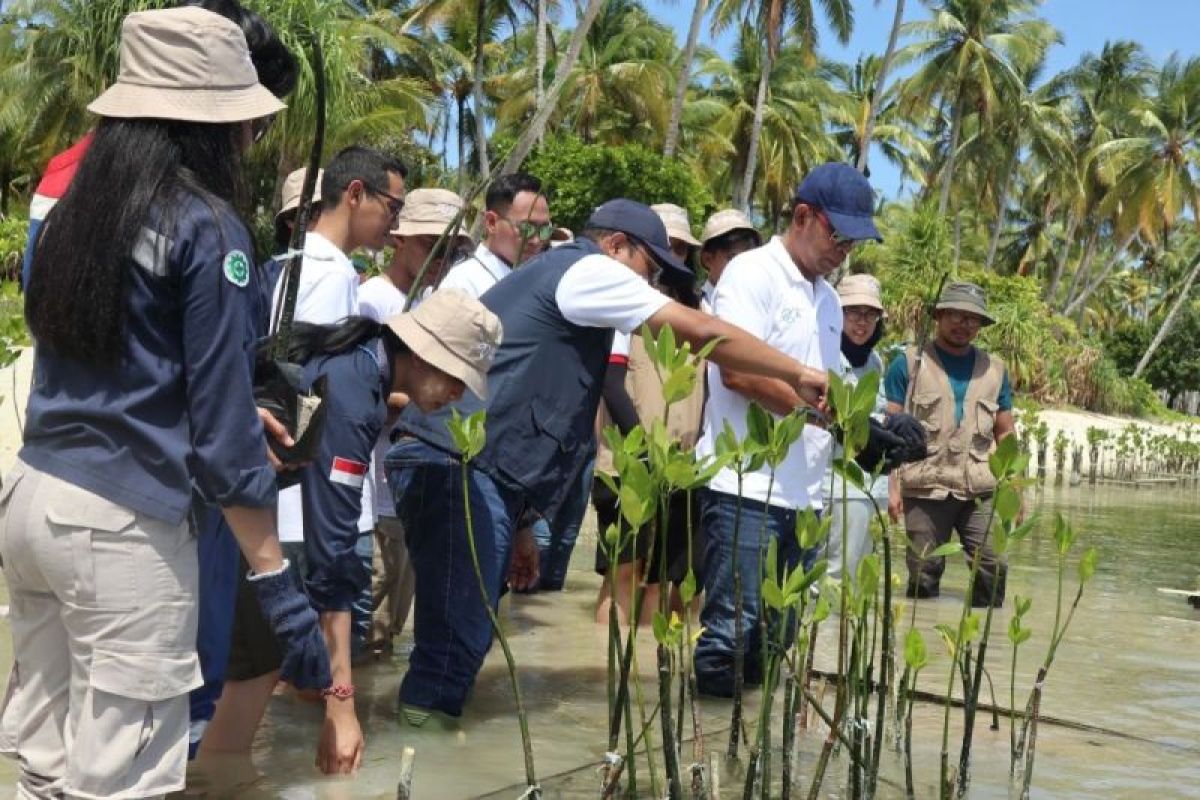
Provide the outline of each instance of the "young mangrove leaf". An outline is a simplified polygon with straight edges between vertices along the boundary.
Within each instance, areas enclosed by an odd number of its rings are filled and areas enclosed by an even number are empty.
[[[748,407],[746,416],[747,436],[748,440],[754,444],[757,449],[767,448],[771,444],[774,421],[770,414],[760,405],[756,402],[752,401]]]
[[[782,611],[785,605],[784,596],[778,584],[768,578],[763,580],[761,589],[763,601],[771,608],[777,611]]]
[[[1014,522],[1020,514],[1021,504],[1020,492],[1011,483],[1003,482],[997,486],[994,500],[996,513],[1000,520],[1009,523]]]
[[[1056,517],[1054,533],[1054,539],[1060,556],[1065,556],[1075,541],[1076,535],[1072,527],[1061,513],[1057,513]]]
[[[907,633],[904,645],[904,657],[906,665],[914,671],[922,669],[928,663],[928,656],[925,641],[919,630],[915,628],[910,628]]]
[[[685,608],[690,604],[692,600],[696,597],[698,589],[696,576],[693,570],[689,567],[688,571],[684,579],[679,586],[680,599]]]
[[[707,343],[696,353],[694,357],[697,362],[701,362],[705,360],[710,356],[714,349],[727,339],[724,337],[717,337]]]
[[[866,474],[863,470],[855,461],[842,458],[833,459],[832,466],[834,472],[845,480],[848,484],[857,488],[862,491],[866,492],[868,488]]]
[[[1021,617],[1015,616],[1009,620],[1008,637],[1010,641],[1014,646],[1018,646],[1028,640],[1032,634],[1032,629],[1024,628],[1021,624]]]
[[[941,545],[934,549],[926,558],[938,558],[951,556],[962,552],[963,548],[961,542],[948,542]]]
[[[697,369],[694,364],[686,363],[673,369],[667,377],[662,386],[663,399],[668,405],[681,401],[690,396],[695,387],[697,375]]]
[[[1079,579],[1081,584],[1085,584],[1089,582],[1095,573],[1098,557],[1098,550],[1094,547],[1089,547],[1085,552],[1079,563],[1078,570]]]
[[[669,623],[664,614],[660,611],[655,611],[652,620],[652,628],[654,637],[659,644],[667,645],[669,641]]]

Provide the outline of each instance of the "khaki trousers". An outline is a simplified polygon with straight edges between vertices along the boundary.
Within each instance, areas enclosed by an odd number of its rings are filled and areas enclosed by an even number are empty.
[[[992,505],[992,495],[978,498],[965,500],[948,497],[944,499],[926,499],[904,496],[905,524],[910,544],[906,554],[910,594],[919,589],[922,594],[937,595],[940,590],[940,580],[945,568],[945,557],[930,558],[927,554],[950,541],[952,533],[957,532],[961,541],[968,570],[978,550],[979,554],[979,568],[972,596],[972,606],[985,607],[991,603],[995,587],[995,606],[1002,607],[1005,593],[1006,563],[992,550],[988,528]]]
[[[142,515],[19,462],[0,491],[0,555],[10,595],[14,662],[0,714],[0,752],[16,758],[20,766],[18,798],[156,798],[184,788],[188,740],[188,692],[202,683],[196,649],[198,568],[195,539],[186,523],[173,525]]]
[[[375,550],[373,564],[372,587],[373,614],[370,635],[370,644],[386,646],[392,642],[392,638],[403,631],[412,606],[415,588],[415,578],[405,542],[405,535],[402,523],[396,517],[380,517],[377,521],[375,532]]]

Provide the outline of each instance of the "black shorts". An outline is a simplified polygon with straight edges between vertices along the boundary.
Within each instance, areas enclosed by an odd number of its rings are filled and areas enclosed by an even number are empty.
[[[231,644],[226,676],[227,680],[242,681],[254,679],[278,670],[282,664],[283,652],[275,635],[262,611],[252,584],[243,578],[249,571],[249,564],[239,555],[240,562],[234,621],[231,634]],[[302,576],[307,566],[303,542],[281,544],[285,555],[291,563],[291,572],[301,591],[304,591]]]
[[[688,493],[675,491],[669,498],[666,543],[666,572],[668,581],[677,584],[683,581],[687,574],[689,564],[688,531]],[[593,483],[592,501],[596,511],[599,537],[595,557],[595,571],[603,576],[608,573],[609,560],[604,541],[605,532],[616,523],[625,531],[628,527],[621,517],[617,505],[617,497],[601,479],[596,478]],[[628,563],[636,559],[645,563],[644,576],[646,584],[657,584],[660,579],[662,559],[662,541],[652,535],[649,524],[637,533],[636,548],[627,543],[618,554],[618,563]],[[697,498],[693,492],[691,518],[693,526],[691,549],[691,564],[699,586],[703,583],[701,569],[704,553],[704,539],[699,528],[699,508]],[[655,539],[654,552],[648,555],[651,539]]]

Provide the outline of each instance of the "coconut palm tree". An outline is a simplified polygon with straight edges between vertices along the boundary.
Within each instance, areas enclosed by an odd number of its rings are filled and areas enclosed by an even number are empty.
[[[903,177],[915,177],[919,170],[918,164],[928,160],[929,153],[917,129],[900,116],[895,87],[882,94],[875,94],[883,69],[883,59],[872,55],[859,58],[855,65],[833,64],[829,67],[831,81],[837,92],[832,103],[825,110],[834,138],[850,159],[869,175],[865,154],[869,147],[867,143],[879,148],[888,162],[900,168]]]
[[[1047,21],[1030,16],[1041,0],[924,0],[932,13],[932,19],[906,23],[902,30],[915,40],[900,53],[901,62],[921,65],[905,84],[906,113],[937,104],[949,117],[949,137],[941,170],[939,213],[947,212],[964,122],[968,114],[978,114],[981,131],[991,131],[994,113],[1000,108],[1000,93],[1019,94],[1022,74],[1041,60],[1049,46],[1061,40],[1058,33]]]
[[[784,38],[788,35],[793,36],[814,63],[818,34],[813,0],[758,0],[749,4],[743,0],[719,0],[714,12],[714,36],[735,21],[753,21],[754,27],[766,34],[759,42],[763,52],[758,60],[760,71],[754,105],[754,115],[747,148],[744,170],[734,188],[733,204],[749,210],[757,165],[759,142],[762,133],[772,71]],[[853,28],[853,8],[850,0],[819,0],[827,21],[840,43],[847,44]]]
[[[668,158],[674,155],[678,141],[684,107],[698,45],[700,29],[709,6],[709,0],[695,0],[687,37],[675,80],[675,89],[664,144],[663,155]]]
[[[875,83],[870,97],[879,98],[884,95],[886,83],[896,53],[899,34],[902,26],[906,4],[905,0],[895,0],[895,10],[886,47],[875,77]],[[874,128],[880,108],[875,103],[871,103],[864,123],[862,141],[874,142]],[[856,166],[864,175],[868,173],[869,146],[860,149],[855,162]],[[880,0],[875,0],[875,5],[879,6]]]

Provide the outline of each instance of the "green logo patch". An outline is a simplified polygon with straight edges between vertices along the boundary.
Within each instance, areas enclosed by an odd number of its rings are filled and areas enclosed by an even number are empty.
[[[250,275],[250,263],[246,254],[239,250],[233,250],[226,255],[223,262],[223,271],[227,280],[239,287],[244,287],[248,284]]]

